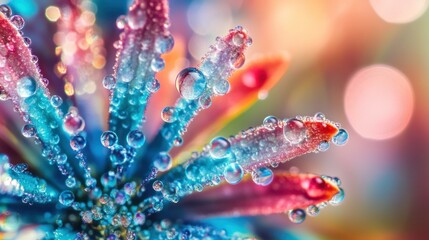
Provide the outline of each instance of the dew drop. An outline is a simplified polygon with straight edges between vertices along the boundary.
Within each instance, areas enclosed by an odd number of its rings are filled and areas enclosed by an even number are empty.
[[[8,100],[9,97],[5,89],[1,86],[0,87],[0,101],[4,101]]]
[[[271,169],[264,167],[262,167],[252,172],[252,178],[253,182],[257,184],[257,185],[266,186],[270,184],[273,180],[274,175]]]
[[[241,166],[237,163],[230,163],[230,164],[226,166],[224,170],[223,175],[226,181],[231,184],[236,184],[241,181],[242,177],[243,179],[244,172]]]
[[[37,132],[35,126],[31,124],[28,124],[24,125],[21,131],[24,137],[28,138],[33,137],[35,136]]]
[[[79,135],[78,135],[71,137],[70,144],[71,148],[75,151],[79,151],[83,149],[86,145],[86,140],[83,136]]]
[[[306,211],[308,215],[313,217],[318,215],[320,213],[320,209],[316,206],[314,205],[310,205],[312,206],[307,207]]]
[[[25,23],[24,19],[20,16],[19,15],[15,15],[10,18],[11,23],[15,26],[17,30],[21,30],[24,27]]]
[[[146,88],[149,92],[153,93],[157,92],[160,88],[160,84],[158,80],[154,79],[152,81],[148,81],[145,86],[146,86]]]
[[[128,25],[129,25],[131,29],[136,30],[141,29],[145,26],[147,18],[146,13],[141,9],[136,9],[133,11],[129,12],[128,18],[127,19]]]
[[[306,214],[304,210],[300,209],[293,209],[295,210],[291,210],[288,212],[288,216],[291,222],[296,223],[298,224],[303,222],[305,220],[306,216]]]
[[[278,123],[278,119],[274,116],[268,116],[263,120],[263,124],[266,129],[270,130],[274,130],[276,126]]]
[[[174,44],[174,40],[172,36],[170,35],[166,35],[168,36],[160,36],[156,38],[155,43],[155,50],[159,53],[163,54],[169,52],[173,48]]]
[[[205,77],[202,72],[195,68],[185,68],[180,72],[176,78],[176,87],[182,97],[188,100],[194,100],[200,97],[206,88],[207,81]]]
[[[283,129],[283,133],[285,137],[286,140],[292,144],[297,144],[301,142],[305,139],[306,135],[306,128],[303,122],[297,119],[293,118],[294,119],[288,119],[285,124]]]
[[[100,180],[101,184],[105,187],[111,188],[115,186],[117,182],[117,180],[114,172],[112,171],[108,171],[103,174]]]
[[[65,182],[66,186],[70,188],[72,188],[76,186],[76,179],[74,177],[70,176],[68,176]]]
[[[209,152],[212,157],[216,159],[218,159],[226,157],[230,155],[231,153],[231,144],[226,138],[222,137],[215,137],[210,143],[210,147]]]
[[[213,87],[213,90],[215,94],[220,95],[224,95],[228,93],[230,89],[230,85],[228,81],[224,80],[220,80],[222,81],[218,81]]]
[[[7,5],[3,4],[4,5],[0,5],[0,12],[4,14],[7,18],[11,17],[12,13],[12,12],[11,8]]]
[[[333,205],[331,206],[336,206],[343,202],[345,195],[344,190],[341,188],[339,188],[339,192],[335,195],[329,200],[329,204]]]
[[[165,61],[161,58],[159,57],[154,58],[151,62],[151,68],[154,72],[158,72],[164,69],[165,65]]]
[[[124,163],[127,159],[127,152],[125,148],[120,145],[115,145],[112,149],[109,157],[111,162],[115,165],[119,165]]]
[[[210,107],[212,103],[212,101],[210,97],[211,96],[204,95],[199,98],[199,104],[201,108],[206,109]]]
[[[62,191],[59,197],[59,201],[62,205],[67,206],[71,206],[74,201],[75,198],[73,193],[69,190]]]
[[[330,146],[329,142],[327,141],[323,141],[318,145],[318,149],[320,152],[324,152],[328,150]]]
[[[161,152],[155,157],[154,161],[154,165],[159,171],[163,172],[169,170],[172,166],[173,161],[172,160],[171,156],[169,154],[165,152]]]
[[[314,119],[317,121],[325,121],[326,119],[325,115],[323,113],[319,112],[314,115]]]
[[[37,84],[35,79],[31,77],[27,76],[20,79],[17,84],[17,93],[20,97],[25,98],[32,96],[36,91],[37,89]]]
[[[236,32],[232,38],[232,41],[234,45],[238,46],[242,46],[244,42],[245,38],[245,37],[244,33],[240,32]]]
[[[234,52],[230,58],[230,63],[231,67],[235,68],[236,69],[241,68],[245,62],[245,57],[243,53],[241,52],[236,52],[235,54]]]
[[[174,115],[175,108],[173,107],[166,107],[162,110],[161,115],[162,120],[168,123],[171,123],[175,121],[176,119]]]
[[[125,25],[127,24],[126,17],[127,16],[122,15],[118,17],[116,21],[116,25],[118,29],[124,29]]]
[[[101,142],[103,146],[109,148],[113,146],[118,142],[118,138],[115,132],[110,131],[106,131],[104,132],[103,132],[100,138]]]
[[[339,129],[338,133],[332,138],[332,142],[336,145],[341,146],[346,144],[348,140],[349,136],[346,130],[342,129]]]
[[[50,101],[52,106],[57,107],[61,106],[63,102],[62,98],[61,97],[57,95],[54,95],[52,96]]]
[[[145,137],[143,133],[139,130],[131,130],[127,135],[127,141],[128,145],[134,148],[139,148],[143,146],[145,142]]]
[[[158,192],[161,191],[162,191],[163,187],[163,185],[162,181],[158,180],[157,180],[153,182],[152,186],[154,190]]]
[[[64,118],[64,129],[70,134],[74,135],[80,132],[84,129],[85,125],[85,122],[82,117],[81,117],[75,113],[71,112],[69,112]]]
[[[114,76],[112,75],[108,75],[103,79],[102,83],[104,88],[108,89],[109,90],[110,90],[114,88],[116,84],[116,80]]]

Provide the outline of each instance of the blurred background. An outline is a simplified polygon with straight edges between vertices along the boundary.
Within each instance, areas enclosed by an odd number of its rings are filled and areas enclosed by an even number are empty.
[[[195,65],[218,36],[237,25],[245,26],[254,40],[249,50],[246,58],[249,62],[257,57],[281,52],[289,54],[290,62],[288,70],[269,94],[260,93],[258,102],[224,128],[219,134],[228,136],[248,127],[260,124],[266,115],[273,115],[283,118],[322,112],[330,119],[340,123],[349,131],[350,139],[346,147],[332,147],[329,152],[308,155],[284,164],[281,168],[299,167],[300,171],[340,177],[347,196],[340,206],[323,209],[320,215],[314,218],[308,217],[304,223],[297,225],[290,222],[285,214],[253,218],[211,219],[206,221],[230,230],[264,232],[265,239],[429,239],[429,105],[429,0],[326,0],[322,1],[302,0],[183,0],[171,2],[171,30],[176,39],[175,51],[180,53],[170,67],[175,70],[170,79],[172,84],[179,68],[189,65]],[[36,0],[0,0],[0,3],[9,3],[15,11],[26,19],[25,35],[31,37],[33,53],[38,56],[42,72],[51,82],[49,88],[62,96],[68,95],[58,70],[53,34],[56,30],[57,8],[64,1]],[[108,0],[95,0],[87,4],[94,14],[94,20],[104,41],[105,50],[101,51],[103,57],[96,66],[110,73],[114,62],[113,42],[117,40],[118,30],[113,27],[118,16],[126,12],[128,1]],[[89,79],[96,82],[85,89],[88,94],[101,90],[97,79]]]

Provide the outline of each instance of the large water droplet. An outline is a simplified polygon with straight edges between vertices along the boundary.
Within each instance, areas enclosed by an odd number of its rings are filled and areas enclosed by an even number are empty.
[[[171,51],[174,45],[174,40],[172,36],[170,35],[166,35],[168,36],[160,36],[156,38],[155,43],[155,49],[157,52],[162,54]]]
[[[70,176],[68,176],[65,182],[66,186],[70,188],[72,188],[76,186],[76,179],[74,177]]]
[[[125,148],[120,145],[116,145],[112,148],[110,156],[110,161],[115,165],[123,164],[127,159],[127,152]]]
[[[145,142],[145,137],[143,133],[139,130],[131,130],[127,135],[127,141],[128,145],[134,148],[139,148],[143,146]]]
[[[59,201],[62,205],[67,206],[71,206],[74,201],[75,198],[73,193],[71,191],[67,190],[66,190],[62,192],[61,193],[59,197]]]
[[[70,141],[70,144],[71,148],[75,151],[79,151],[83,149],[86,145],[86,140],[83,136],[79,135],[76,135],[75,137],[74,135]]]
[[[33,126],[35,125],[27,124],[25,125],[24,125],[21,131],[24,137],[28,138],[33,137],[36,135],[36,131],[37,132],[35,127]]]
[[[4,14],[7,18],[11,17],[12,13],[12,12],[11,8],[7,5],[3,4],[4,5],[0,5],[0,12]]]
[[[100,138],[101,142],[103,146],[109,148],[113,146],[118,142],[118,138],[115,132],[110,131],[106,131],[104,132],[103,132]]]
[[[268,116],[263,120],[263,124],[266,129],[270,130],[274,130],[276,126],[278,123],[278,119],[274,116]]]
[[[258,185],[265,186],[269,185],[272,181],[274,176],[273,177],[273,173],[271,169],[264,167],[262,167],[252,172],[252,180]]]
[[[347,143],[349,136],[346,130],[342,129],[339,129],[338,133],[332,138],[332,142],[337,145],[340,146],[345,145]]]
[[[151,68],[154,72],[158,72],[164,69],[165,65],[165,61],[162,58],[158,57],[156,58],[154,58],[151,62]]]
[[[205,77],[202,72],[195,68],[186,68],[181,71],[176,78],[176,87],[182,97],[188,100],[193,100],[199,98],[202,94],[206,88],[207,81]]]
[[[131,29],[135,30],[143,28],[145,26],[147,18],[146,13],[141,9],[135,9],[129,13],[127,20],[128,20],[128,25],[129,25]]]
[[[230,88],[230,85],[228,81],[224,80],[220,80],[213,86],[213,90],[215,94],[220,95],[224,95],[229,92]]]
[[[210,143],[210,147],[209,152],[212,157],[216,159],[218,159],[226,157],[230,155],[231,153],[231,144],[226,138],[222,137],[215,137]]]
[[[155,157],[154,162],[154,166],[160,171],[165,171],[169,170],[172,166],[172,160],[171,156],[167,153],[165,152],[161,152]]]
[[[126,18],[126,16],[122,15],[118,17],[116,21],[116,25],[118,29],[123,29],[127,23]]]
[[[330,146],[329,142],[327,141],[323,141],[318,145],[318,149],[320,152],[324,152],[328,150]]]
[[[235,52],[237,53],[233,53],[230,58],[230,63],[231,67],[235,68],[236,69],[241,68],[245,62],[245,57],[243,53],[241,52]]]
[[[161,117],[165,122],[170,123],[174,122],[176,119],[174,115],[175,108],[173,107],[166,107],[162,110],[161,115]]]
[[[288,216],[291,222],[296,223],[298,224],[303,222],[305,220],[306,216],[306,214],[304,210],[300,209],[293,209],[295,210],[291,210],[288,212]]]
[[[21,30],[24,27],[25,23],[24,19],[20,16],[19,15],[15,15],[10,18],[11,23],[15,26],[17,30]]]
[[[53,95],[51,98],[51,105],[55,107],[57,107],[62,106],[60,105],[64,102],[63,101],[61,97],[57,95]]]
[[[32,96],[36,91],[37,89],[37,84],[35,79],[31,77],[27,76],[20,79],[17,83],[17,93],[20,97],[25,98]]]
[[[236,184],[242,180],[244,173],[242,167],[237,163],[231,163],[225,167],[224,172],[223,174],[226,181],[231,184]]]
[[[70,134],[74,135],[80,132],[84,129],[85,125],[85,122],[82,117],[81,118],[78,114],[71,112],[69,112],[64,118],[64,129]]]
[[[287,141],[291,143],[292,144],[297,144],[301,142],[305,139],[306,135],[306,128],[303,122],[297,119],[293,118],[294,119],[288,119],[285,124],[283,130],[284,135]]]
[[[307,208],[306,210],[308,215],[313,217],[318,215],[320,213],[320,209],[316,206],[314,205],[312,205],[308,207]]]

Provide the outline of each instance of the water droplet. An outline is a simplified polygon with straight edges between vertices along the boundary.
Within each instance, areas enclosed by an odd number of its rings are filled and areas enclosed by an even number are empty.
[[[338,133],[332,138],[332,142],[336,145],[341,146],[346,144],[348,140],[349,136],[346,130],[342,129],[339,129]]]
[[[305,220],[306,216],[306,214],[304,210],[300,209],[293,209],[295,210],[291,210],[288,212],[288,216],[291,222],[296,223],[298,224],[303,222]]]
[[[61,97],[57,95],[54,95],[52,96],[50,101],[52,106],[57,107],[62,106],[60,105],[64,102],[63,101]]]
[[[165,122],[170,123],[174,122],[176,119],[174,115],[175,108],[173,107],[166,107],[162,110],[161,115],[161,117]]]
[[[136,30],[141,29],[145,26],[147,18],[146,14],[142,9],[136,8],[136,9],[130,12],[129,13],[127,20],[128,24],[129,25],[131,29]]]
[[[76,186],[76,179],[74,177],[70,176],[68,176],[65,182],[66,186],[70,188],[72,188]]]
[[[124,29],[125,25],[127,24],[126,17],[127,16],[122,15],[118,17],[116,21],[116,25],[118,29]]]
[[[199,98],[199,104],[201,108],[206,109],[210,107],[212,103],[212,101],[210,97],[211,96],[206,95],[204,95]]]
[[[112,149],[111,152],[110,157],[109,157],[111,162],[115,165],[119,165],[125,163],[127,159],[127,152],[125,148],[123,146],[119,145],[115,145]]]
[[[4,101],[8,100],[9,97],[5,89],[1,86],[0,87],[0,101]]]
[[[170,35],[166,35],[168,36],[160,36],[156,38],[155,43],[155,49],[157,52],[162,54],[171,51],[174,45],[174,40],[172,36]]]
[[[210,143],[210,147],[209,152],[212,157],[216,159],[223,158],[229,156],[231,153],[231,144],[226,138],[222,137],[215,137]]]
[[[220,95],[224,95],[228,93],[230,89],[230,85],[228,81],[224,80],[220,80],[222,81],[218,81],[213,87],[213,90],[215,94]]]
[[[154,58],[151,62],[151,68],[154,72],[158,72],[164,69],[165,65],[165,61],[161,58],[159,57]]]
[[[103,146],[109,148],[113,146],[118,142],[118,138],[115,132],[110,131],[106,131],[104,132],[103,132],[100,138],[101,142]]]
[[[162,191],[163,187],[163,185],[162,181],[158,180],[157,180],[153,182],[152,186],[154,190],[158,192],[161,191]]]
[[[306,128],[303,122],[297,119],[293,118],[294,119],[288,119],[285,124],[283,130],[284,135],[287,141],[291,143],[292,144],[297,144],[301,142],[305,139],[306,135]]]
[[[171,156],[169,154],[165,152],[161,152],[155,157],[154,161],[154,165],[159,171],[163,172],[169,170],[172,166],[173,161],[172,160]]]
[[[241,181],[242,177],[243,179],[244,172],[241,166],[237,163],[230,163],[229,166],[228,164],[224,170],[223,176],[224,175],[226,181],[231,184],[236,184]]]
[[[32,41],[31,40],[29,37],[23,37],[24,45],[28,47],[29,46],[30,46]]]
[[[202,72],[195,68],[186,68],[181,71],[176,78],[176,87],[182,97],[188,100],[193,100],[199,98],[202,94],[206,88],[207,81],[205,77]]]
[[[317,121],[325,121],[326,119],[325,115],[323,113],[319,112],[314,115],[314,119]]]
[[[274,116],[268,116],[263,120],[263,124],[266,129],[270,130],[274,130],[276,126],[278,123],[278,119]]]
[[[20,16],[19,15],[15,15],[10,18],[11,23],[15,26],[17,30],[21,30],[24,27],[25,23],[24,19]]]
[[[236,69],[241,68],[245,62],[245,57],[243,53],[241,52],[235,52],[237,53],[233,53],[230,58],[230,63],[231,67],[235,68]]]
[[[328,150],[330,146],[329,142],[327,141],[323,141],[318,145],[318,149],[320,152],[324,152]]]
[[[148,81],[145,86],[146,86],[146,89],[152,93],[153,93],[157,92],[160,88],[160,84],[158,80],[154,79],[152,81]]]
[[[25,98],[32,96],[36,91],[37,89],[37,84],[35,79],[31,77],[27,76],[20,79],[17,84],[17,93],[20,97]]]
[[[27,124],[25,125],[24,125],[21,131],[24,137],[28,138],[33,137],[35,136],[37,132],[35,127],[33,126],[35,125]]]
[[[69,112],[64,118],[64,129],[70,134],[74,135],[80,132],[84,129],[85,125],[85,122],[82,117],[73,112]]]
[[[67,206],[71,206],[71,205],[74,201],[75,198],[73,193],[71,191],[67,190],[66,190],[62,192],[61,193],[59,197],[59,201],[62,205]]]
[[[0,12],[4,14],[7,18],[11,17],[12,13],[12,12],[11,8],[7,5],[3,4],[4,5],[0,5]]]
[[[306,211],[308,215],[313,217],[318,215],[320,213],[320,209],[316,206],[312,205],[308,207],[307,207]]]
[[[115,186],[117,182],[117,180],[114,172],[112,171],[110,171],[103,174],[100,180],[101,184],[105,187],[111,188]]]
[[[252,172],[252,180],[258,185],[265,186],[269,185],[272,181],[274,176],[272,170],[268,168],[264,167],[262,167]]]
[[[240,32],[236,32],[232,38],[232,41],[234,45],[238,46],[242,46],[244,42],[245,38],[245,37],[244,33]]]
[[[83,149],[86,145],[86,140],[83,136],[79,135],[75,135],[77,136],[72,137],[70,141],[70,145],[73,150],[75,151],[79,151]]]
[[[139,148],[143,146],[145,142],[145,137],[143,133],[139,130],[131,130],[127,135],[127,141],[128,145],[134,148]]]
[[[116,80],[114,76],[112,75],[108,75],[103,79],[102,83],[104,87],[105,88],[109,90],[113,89],[114,88],[116,84]]]
[[[345,195],[344,190],[341,188],[339,188],[339,192],[335,195],[329,200],[329,204],[334,205],[332,206],[336,206],[343,202]]]

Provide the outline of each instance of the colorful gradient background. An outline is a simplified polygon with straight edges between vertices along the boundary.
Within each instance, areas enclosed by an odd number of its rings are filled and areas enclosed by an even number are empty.
[[[253,38],[253,44],[249,51],[247,59],[278,52],[287,52],[291,60],[288,71],[268,96],[224,128],[220,134],[227,136],[247,127],[260,124],[265,116],[290,117],[298,115],[312,115],[317,112],[324,112],[328,118],[342,123],[350,135],[349,143],[344,147],[332,147],[329,152],[305,156],[283,165],[285,169],[295,166],[302,171],[340,177],[347,196],[341,206],[323,209],[317,218],[309,218],[300,225],[291,224],[285,214],[253,218],[213,219],[206,221],[233,231],[245,231],[249,228],[264,233],[267,239],[425,239],[429,238],[429,146],[429,15],[428,10],[429,0],[326,0],[322,1],[306,0],[171,0],[172,32],[186,49],[182,65],[193,64],[201,57],[217,35],[223,35],[228,29],[238,25],[246,27]],[[56,26],[45,18],[45,8],[62,1],[34,0],[12,0],[8,3],[27,20],[24,31],[33,41],[32,47],[34,54],[38,56],[43,74],[51,80],[50,89],[62,89],[64,84],[53,72],[54,64],[59,60],[55,58],[52,36]],[[113,27],[117,16],[125,12],[127,3],[119,0],[95,0],[97,23],[101,28],[108,54],[106,69],[110,71],[114,58],[113,42],[117,40],[118,30]]]

